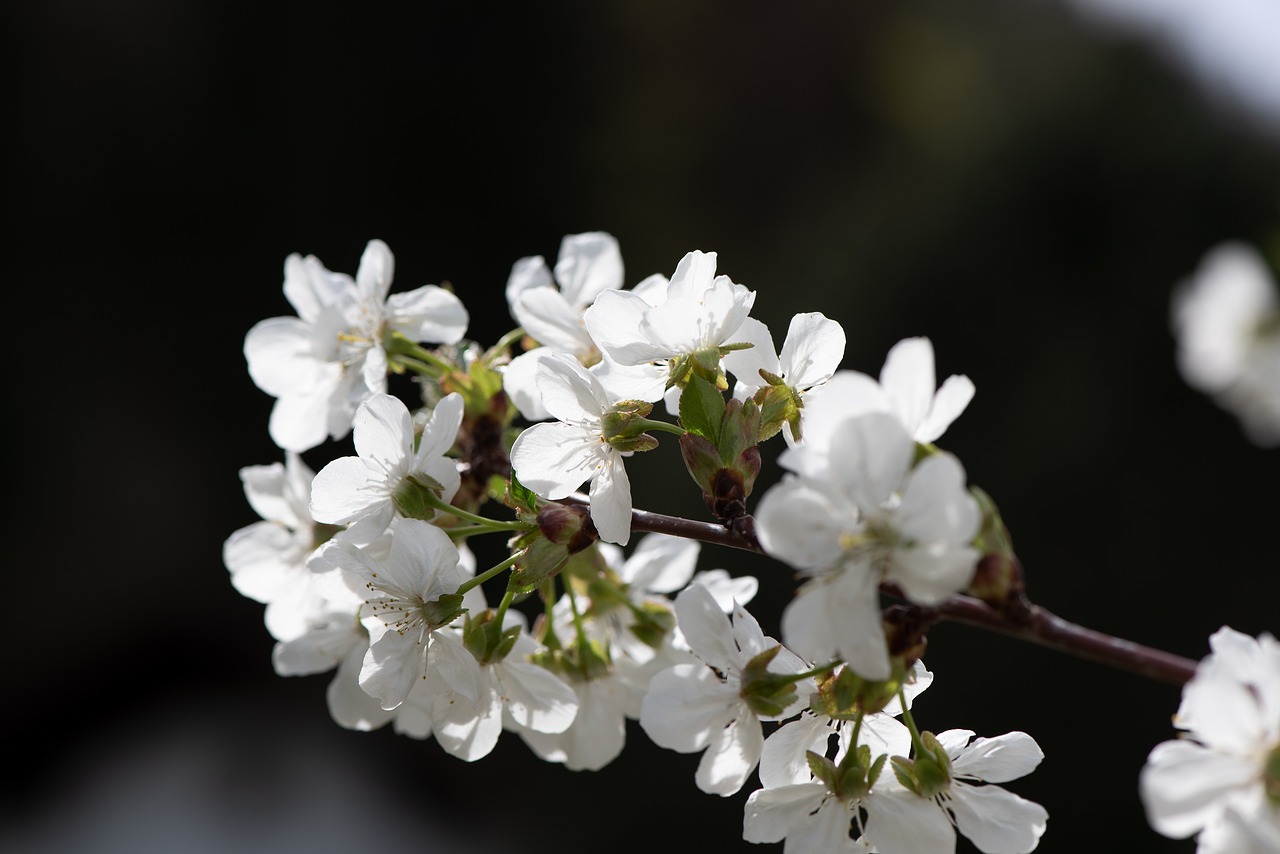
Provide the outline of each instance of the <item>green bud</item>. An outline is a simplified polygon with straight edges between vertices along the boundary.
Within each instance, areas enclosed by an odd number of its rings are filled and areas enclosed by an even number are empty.
[[[628,400],[619,402],[603,415],[601,420],[602,434],[608,440],[634,437],[644,432],[644,428],[635,426],[643,422],[652,411],[653,405],[645,401]]]
[[[846,665],[833,675],[829,674],[819,681],[819,690],[815,698],[814,708],[822,713],[839,720],[852,720],[859,714],[869,714],[881,711],[896,697],[904,677],[905,668],[900,660],[892,660],[893,670],[889,679],[881,681],[866,680]]]
[[[716,446],[708,439],[690,431],[679,438],[681,454],[689,474],[705,495],[710,494],[716,473],[724,467]]]
[[[403,517],[431,521],[436,515],[435,505],[440,503],[443,486],[426,474],[416,473],[403,478],[392,493],[392,500]]]
[[[495,620],[496,614],[493,609],[487,609],[474,617],[468,615],[463,627],[463,644],[480,663],[487,663],[503,659],[511,651],[520,632],[520,625],[514,625],[504,630]]]
[[[1024,578],[1021,566],[1013,550],[1010,535],[994,502],[986,492],[977,487],[971,487],[971,493],[977,502],[982,513],[982,523],[974,544],[983,555],[976,565],[974,574],[965,592],[1002,610],[1014,603],[1021,601],[1025,588]]]
[[[847,801],[863,798],[869,791],[868,772],[871,765],[870,752],[870,747],[865,744],[847,752],[839,767],[840,772],[838,794]]]

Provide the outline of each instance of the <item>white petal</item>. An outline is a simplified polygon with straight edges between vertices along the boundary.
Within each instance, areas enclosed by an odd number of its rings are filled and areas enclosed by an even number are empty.
[[[395,631],[387,631],[378,640],[371,644],[364,657],[359,683],[362,689],[381,702],[382,709],[393,710],[402,703],[417,680],[422,678],[426,660],[426,642],[415,633],[411,635],[402,635]]]
[[[521,293],[539,287],[555,287],[551,272],[542,256],[527,256],[516,261],[511,270],[505,292],[508,303],[513,311]]]
[[[843,452],[833,455],[829,462],[831,479],[842,486],[864,512],[872,513],[887,504],[900,487],[913,461],[915,449],[913,441],[896,418],[885,413],[869,413],[848,419],[838,427],[843,436]]]
[[[889,678],[890,672],[887,648],[881,621],[878,587],[874,575],[863,565],[850,565],[829,578],[811,581],[804,585],[784,610],[782,617],[782,632],[786,646],[810,661],[827,661],[834,657],[843,657],[851,668],[866,679],[879,680]]]
[[[512,310],[517,320],[528,335],[541,344],[560,350],[576,353],[590,351],[591,342],[582,321],[581,310],[571,305],[561,293],[554,288],[547,287],[528,290],[520,295]]]
[[[826,756],[829,738],[836,733],[829,724],[829,719],[821,718],[809,713],[805,713],[795,720],[784,724],[772,733],[764,742],[759,764],[759,776],[761,784],[768,788],[772,788],[808,782],[812,778],[805,752],[810,751]]]
[[[777,375],[783,372],[769,329],[764,323],[754,318],[747,318],[742,324],[735,335],[735,343],[743,342],[753,344],[751,348],[729,352],[723,359],[723,367],[741,383],[752,389],[759,388],[767,383],[759,373],[760,368]]]
[[[250,377],[261,390],[273,396],[279,396],[292,393],[305,385],[305,380],[314,374],[320,364],[312,353],[310,327],[296,317],[277,317],[258,321],[246,335],[243,348]]]
[[[916,337],[901,340],[890,349],[880,374],[880,383],[891,400],[895,411],[910,434],[914,434],[927,415],[936,389],[934,349],[928,338]]]
[[[332,406],[334,389],[341,370],[339,365],[331,365],[335,372],[324,381],[308,388],[306,392],[278,398],[269,416],[268,431],[271,438],[278,446],[289,451],[304,452],[322,443],[329,434],[338,439],[346,430],[335,430]]]
[[[481,704],[474,707],[462,698],[450,704],[444,696],[437,697],[433,703],[433,727],[436,740],[447,753],[468,762],[483,758],[491,753],[502,732],[502,705],[500,697],[495,692],[489,692],[481,698]]]
[[[969,777],[991,783],[1001,783],[1016,779],[1031,773],[1043,759],[1043,752],[1033,738],[1025,733],[1016,731],[992,738],[977,738],[952,762],[955,777]]]
[[[552,417],[543,404],[536,383],[539,357],[551,353],[550,348],[537,347],[513,358],[502,371],[504,390],[523,416],[530,421],[541,421]]]
[[[590,368],[590,373],[597,378],[607,393],[609,399],[614,401],[629,400],[640,400],[650,402],[656,402],[664,397],[668,372],[666,366],[646,363],[632,366],[619,365],[605,354],[600,362]]]
[[[1253,784],[1258,772],[1257,762],[1214,752],[1194,742],[1179,739],[1163,742],[1152,750],[1139,776],[1139,788],[1149,824],[1159,833],[1174,838],[1184,838],[1198,831],[1212,818],[1220,812],[1234,791]]]
[[[693,652],[704,662],[724,674],[735,668],[739,657],[739,651],[734,639],[733,625],[706,588],[692,585],[676,596],[674,607],[678,625]]]
[[[326,307],[333,306],[354,295],[354,282],[349,276],[329,271],[316,257],[311,255],[304,257],[294,252],[285,259],[283,293],[300,318],[309,323],[314,323]]]
[[[914,432],[913,436],[916,441],[923,443],[931,443],[940,437],[955,419],[962,413],[974,396],[975,388],[971,380],[965,375],[953,375],[947,378],[934,396],[927,416]]]
[[[837,506],[829,495],[800,479],[788,475],[780,482],[769,488],[759,502],[756,514],[756,529],[761,545],[768,554],[794,567],[803,569],[829,567],[837,562],[842,553],[840,541],[843,534],[856,528],[855,508]]]
[[[735,794],[741,789],[758,762],[763,744],[763,737],[760,722],[753,716],[743,716],[735,719],[727,726],[713,733],[695,774],[695,780],[700,790],[725,797]]]
[[[727,688],[705,664],[675,665],[655,675],[643,702],[639,721],[641,727],[652,741],[660,747],[684,753],[700,751],[706,747],[714,733],[724,728],[735,716],[738,699],[735,690]]]
[[[952,798],[950,806],[960,832],[986,854],[1025,854],[1035,849],[1046,828],[1048,813],[1043,807],[996,786],[971,786],[957,782],[952,785]]]
[[[565,298],[571,305],[582,308],[590,304],[599,293],[607,289],[620,289],[624,282],[624,268],[617,240],[606,232],[588,232],[566,236],[562,239],[555,268],[555,277]]]
[[[727,613],[732,611],[735,602],[745,605],[751,601],[758,591],[759,580],[752,576],[731,577],[725,569],[713,569],[696,573],[690,580],[688,584],[705,586],[715,599],[721,610]]]
[[[365,401],[357,412],[353,421],[353,436],[355,448],[359,456],[389,473],[396,472],[405,466],[411,453],[414,434],[412,419],[406,405],[396,396],[385,394],[375,394]]]
[[[656,593],[671,593],[681,589],[688,584],[693,574],[700,551],[699,541],[661,534],[651,533],[644,536],[623,566],[619,576],[623,582],[639,589]]]
[[[825,470],[825,460],[842,452],[842,436],[839,432],[847,418],[872,412],[892,412],[890,400],[876,380],[862,373],[851,371],[838,371],[828,382],[806,394],[804,398],[802,446],[817,453],[816,472],[809,471],[801,464],[808,458],[791,450],[785,451],[779,456],[779,465],[799,473],[821,475]]]
[[[620,754],[625,744],[626,722],[619,700],[612,695],[623,689],[612,680],[592,680],[582,684],[578,689],[579,707],[572,726],[561,736],[564,746],[564,765],[571,770],[600,770]]]
[[[354,646],[351,651],[342,661],[326,689],[326,700],[328,709],[333,720],[344,728],[359,731],[371,731],[385,725],[395,713],[381,708],[378,702],[360,687],[358,679],[364,655],[363,647]]]
[[[390,501],[390,492],[386,472],[360,457],[339,457],[324,466],[313,481],[310,512],[315,521],[341,525],[349,523]]]
[[[827,797],[827,789],[822,783],[805,783],[775,788],[771,787],[758,790],[752,793],[747,800],[744,812],[744,840],[750,843],[776,843],[791,835],[794,830],[803,825],[820,806]]]
[[[867,814],[864,827],[866,839],[881,851],[905,854],[935,854],[955,851],[955,832],[947,816],[935,803],[902,789],[886,787],[883,791],[874,791],[863,801]],[[892,773],[886,769],[882,781]]]
[[[596,346],[621,365],[637,365],[650,360],[647,354],[652,348],[648,341],[641,336],[639,330],[645,314],[650,308],[649,303],[632,292],[616,290],[607,290],[598,295],[593,305],[584,311],[584,323]]]
[[[629,480],[622,457],[616,452],[605,452],[604,462],[599,466],[590,486],[589,494],[591,501],[590,516],[602,540],[620,545],[627,545],[631,534],[632,502]]]
[[[694,250],[686,254],[678,263],[669,283],[667,291],[667,300],[676,299],[695,301],[700,300],[703,294],[714,283],[717,260],[717,253]]]
[[[514,441],[510,455],[512,466],[518,476],[520,482],[540,496],[554,500],[566,497],[594,474],[601,460],[599,436],[574,425],[557,421],[536,424],[524,430]]]
[[[394,275],[394,258],[388,246],[381,240],[375,239],[368,242],[361,258],[356,276],[356,284],[363,302],[376,303],[379,309],[386,300]]]
[[[540,357],[536,382],[545,407],[555,417],[561,421],[584,426],[598,425],[602,414],[610,405],[607,394],[596,378],[578,363],[574,357],[561,353],[550,353]]]
[[[494,675],[501,687],[507,710],[517,723],[532,730],[549,733],[563,732],[573,723],[578,709],[577,695],[571,687],[549,670],[535,664],[509,659],[496,666]]]
[[[466,332],[469,321],[468,313],[459,298],[448,290],[435,285],[426,285],[410,291],[391,295],[386,301],[386,318],[388,327],[417,342],[436,342],[450,344],[458,342]]]
[[[436,404],[418,440],[416,455],[417,466],[421,466],[428,458],[443,456],[451,450],[457,441],[458,433],[464,414],[464,403],[461,396],[455,392],[445,396]]]
[[[830,378],[834,374],[843,358],[846,342],[844,330],[839,323],[817,312],[797,314],[792,318],[779,360],[780,366],[790,386],[801,389],[807,389]]]

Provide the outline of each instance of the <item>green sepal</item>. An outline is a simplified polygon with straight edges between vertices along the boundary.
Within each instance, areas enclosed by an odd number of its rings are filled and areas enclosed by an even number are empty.
[[[656,438],[648,434],[641,434],[636,437],[607,439],[610,446],[623,453],[630,453],[650,451],[658,447],[659,443]]]
[[[772,673],[767,670],[768,665],[783,648],[779,645],[770,648],[754,656],[741,671],[741,694],[748,707],[759,716],[770,718],[776,718],[795,702],[797,695],[795,683],[790,677]]]
[[[725,409],[725,402],[722,393],[713,385],[700,375],[692,374],[682,392],[679,407],[679,414],[681,425],[685,430],[708,439],[714,445],[718,444],[721,424]]]
[[[480,663],[487,663],[504,659],[513,647],[520,633],[521,628],[517,623],[504,630],[495,620],[497,614],[491,609],[487,609],[474,617],[468,615],[463,627],[463,644]]]
[[[882,681],[866,680],[847,666],[841,668],[838,672],[819,681],[817,698],[822,713],[837,720],[852,720],[859,714],[869,714],[881,711],[896,697],[906,675],[906,670],[901,660],[895,658],[891,660],[892,669],[890,678]]]
[[[538,498],[534,492],[523,485],[513,471],[506,483],[506,503],[514,509],[522,509],[531,513],[536,513],[538,509]]]
[[[843,798],[847,800],[859,799],[867,794],[870,788],[867,777],[871,764],[870,749],[868,745],[863,744],[848,752],[838,767],[839,773],[837,793]]]
[[[885,763],[888,758],[887,754],[881,754],[872,764],[867,774],[866,782],[869,790],[874,788],[882,772]]]
[[[924,749],[923,753],[916,757],[915,774],[919,787],[918,791],[923,797],[931,798],[949,788],[951,780],[951,768],[949,756],[934,734],[928,731],[921,733],[921,742]]]
[[[555,543],[543,536],[535,536],[525,547],[516,561],[508,578],[507,590],[519,595],[531,593],[544,582],[552,578],[561,571],[570,558],[570,552],[567,546]]]
[[[468,610],[462,606],[464,596],[460,594],[454,593],[452,594],[445,594],[424,605],[424,613],[431,628],[437,628],[448,625]]]
[[[646,602],[633,612],[636,621],[630,626],[630,631],[642,642],[655,649],[660,649],[676,624],[675,616],[671,610],[656,602]]]
[[[757,442],[764,442],[777,434],[788,421],[792,422],[792,434],[797,434],[799,427],[799,398],[791,389],[784,385],[771,383],[757,390],[752,398],[760,410],[760,423],[757,435]],[[768,373],[762,370],[761,375]]]
[[[805,756],[811,773],[827,787],[832,792],[838,793],[841,774],[836,765],[828,758],[813,751],[806,751]]]
[[[921,788],[915,772],[915,763],[903,756],[892,756],[889,761],[894,774],[898,781],[903,787],[920,795]]]
[[[423,521],[431,521],[436,515],[435,505],[439,503],[444,489],[440,483],[424,473],[414,473],[402,479],[393,492],[392,497],[393,502],[402,516]]]

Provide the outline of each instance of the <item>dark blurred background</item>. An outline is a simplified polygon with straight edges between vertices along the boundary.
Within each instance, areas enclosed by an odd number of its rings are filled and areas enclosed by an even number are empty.
[[[1278,453],[1249,446],[1234,419],[1179,379],[1167,319],[1170,290],[1223,238],[1268,243],[1279,224],[1280,116],[1205,77],[1147,29],[1048,0],[865,0],[859,3],[360,4],[54,0],[7,4],[3,32],[8,226],[9,494],[5,523],[10,601],[2,726],[11,746],[0,848],[13,852],[133,852],[537,851],[768,850],[740,841],[743,793],[725,800],[697,791],[696,757],[658,750],[634,727],[622,757],[595,774],[541,763],[510,733],[487,760],[467,765],[426,741],[339,729],[324,707],[328,676],[277,678],[260,605],[234,592],[220,558],[223,539],[257,518],[244,500],[237,469],[280,459],[265,430],[271,403],[246,374],[242,337],[258,319],[292,313],[280,290],[285,255],[314,253],[332,269],[353,274],[366,241],[378,236],[397,254],[396,290],[449,281],[472,312],[471,337],[489,344],[512,325],[501,291],[517,257],[555,254],[563,234],[606,229],[620,240],[630,285],[697,249],[719,252],[719,270],[757,291],[756,312],[782,338],[792,312],[821,310],[847,329],[845,367],[876,373],[893,342],[917,334],[934,340],[940,374],[967,373],[978,395],[942,442],[1002,507],[1036,602],[1080,624],[1199,659],[1217,627],[1276,632]],[[1008,787],[1045,805],[1051,817],[1040,851],[1193,851],[1148,829],[1137,795],[1136,777],[1150,747],[1169,736],[1179,689],[961,625],[937,626],[925,659],[938,678],[916,707],[922,727],[1031,732],[1047,754],[1038,772]],[[671,443],[631,472],[638,506],[706,517]],[[706,546],[700,564],[761,577],[753,611],[773,632],[794,582],[777,564]],[[1244,49],[1216,41],[1217,61],[1245,57]],[[306,457],[317,468],[338,451],[324,447]],[[1251,78],[1275,87],[1276,67]]]

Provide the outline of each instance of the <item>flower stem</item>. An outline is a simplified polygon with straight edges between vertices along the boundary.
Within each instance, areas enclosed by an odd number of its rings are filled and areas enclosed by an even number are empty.
[[[537,526],[532,523],[517,521],[510,521],[504,522],[477,515],[451,504],[428,492],[424,491],[425,502],[433,508],[471,523],[476,526],[482,526],[489,531],[528,531]]]
[[[457,589],[456,593],[463,594],[480,585],[508,569],[515,563],[523,552],[518,552],[491,568],[465,582]]]

